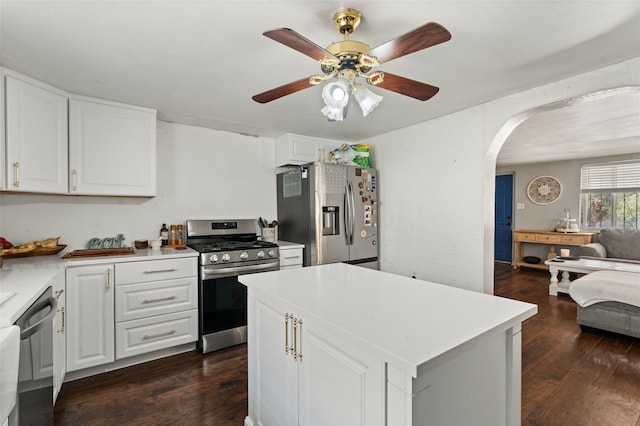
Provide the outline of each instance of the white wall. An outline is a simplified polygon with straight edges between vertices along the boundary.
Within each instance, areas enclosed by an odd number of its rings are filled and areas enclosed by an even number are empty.
[[[15,244],[61,236],[60,242],[72,248],[83,248],[91,237],[111,237],[123,232],[129,246],[136,239],[153,239],[157,237],[162,223],[173,224],[183,223],[187,219],[204,219],[255,218],[262,216],[273,220],[276,216],[274,149],[274,139],[252,137],[233,133],[164,122],[157,122],[157,196],[152,198],[101,197],[7,194],[0,195],[0,234]]]
[[[514,128],[541,106],[590,93],[618,87],[640,85],[640,57],[628,61],[526,91],[407,128],[364,141],[372,144],[376,166],[380,171],[381,269],[406,276],[415,271],[418,278],[488,293],[493,293],[493,255],[495,160],[501,146]],[[447,96],[445,88],[436,96]]]

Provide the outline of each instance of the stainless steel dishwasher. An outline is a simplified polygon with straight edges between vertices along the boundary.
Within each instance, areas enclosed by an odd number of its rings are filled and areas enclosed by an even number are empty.
[[[9,425],[25,426],[30,425],[53,425],[53,321],[57,308],[57,301],[52,296],[52,290],[49,286],[42,294],[15,323],[20,329],[20,354],[18,378],[18,397],[14,408],[9,418]]]

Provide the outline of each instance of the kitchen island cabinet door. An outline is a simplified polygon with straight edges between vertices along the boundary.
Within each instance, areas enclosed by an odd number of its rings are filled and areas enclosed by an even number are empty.
[[[68,268],[66,272],[66,293],[67,359],[67,371],[70,372],[111,362],[115,360],[114,329],[115,320],[114,315],[114,264],[100,265]]]
[[[7,178],[6,187],[7,191],[66,194],[68,185],[67,164],[68,149],[67,138],[67,97],[61,91],[30,79],[11,74],[5,76],[6,90],[6,171]]]
[[[145,108],[74,96],[69,101],[69,193],[73,195],[108,195],[152,197],[156,195],[156,111]]]
[[[285,351],[285,345],[292,344],[288,315],[282,307],[265,303],[252,297],[248,297],[249,308],[248,315],[249,333],[254,333],[254,339],[249,342],[249,387],[254,390],[249,392],[249,414],[248,425],[296,425],[298,417],[298,405],[297,384],[298,380],[297,363],[293,362],[293,350]]]
[[[248,425],[367,425],[372,426],[384,424],[385,415],[384,374],[384,363],[361,347],[333,331],[322,321],[300,313],[295,307],[277,303],[274,299],[257,299],[249,295],[249,333],[255,337],[249,340],[249,412]]]

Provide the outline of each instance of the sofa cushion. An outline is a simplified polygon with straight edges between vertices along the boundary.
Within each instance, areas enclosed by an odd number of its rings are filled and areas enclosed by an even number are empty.
[[[608,257],[640,260],[640,230],[614,229],[601,229],[598,240],[606,249]]]

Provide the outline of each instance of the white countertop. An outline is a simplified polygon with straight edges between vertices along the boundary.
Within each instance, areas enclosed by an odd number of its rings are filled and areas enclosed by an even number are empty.
[[[240,276],[239,281],[248,286],[249,292],[274,295],[293,304],[297,308],[308,312],[343,330],[376,350],[383,359],[415,377],[419,366],[447,352],[494,330],[507,329],[538,313],[536,305],[405,277],[341,263]]]
[[[199,254],[188,247],[186,250],[164,249],[150,249],[136,250],[134,255],[120,256],[110,256],[70,259],[61,258],[69,249],[57,255],[28,257],[12,259],[4,259],[3,266],[0,270],[0,293],[5,300],[0,306],[0,328],[13,324],[42,293],[49,286],[49,282],[59,273],[64,273],[67,267],[81,266],[108,263],[159,260],[166,258],[195,257]]]

